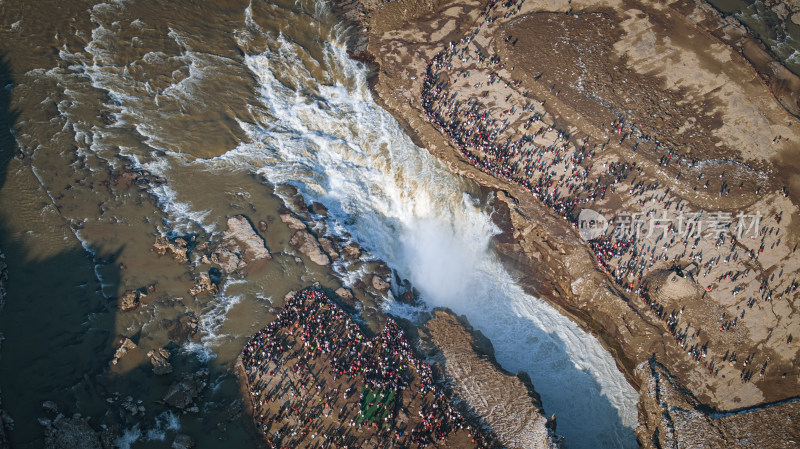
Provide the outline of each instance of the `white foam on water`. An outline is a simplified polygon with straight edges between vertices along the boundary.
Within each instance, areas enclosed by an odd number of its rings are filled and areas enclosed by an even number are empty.
[[[281,33],[263,54],[246,55],[245,62],[258,82],[259,103],[250,105],[254,116],[263,118],[257,123],[240,123],[249,140],[223,156],[205,161],[209,168],[247,167],[275,183],[294,184],[307,199],[324,203],[333,222],[345,227],[355,240],[412,282],[429,306],[446,306],[464,315],[493,342],[498,360],[507,370],[528,372],[548,412],[557,414],[559,433],[565,435],[570,447],[636,447],[637,394],[617,369],[613,359],[597,340],[543,301],[525,294],[489,249],[491,235],[497,232],[482,204],[465,192],[474,188],[448,172],[430,153],[413,145],[392,117],[373,102],[367,88],[365,67],[347,57],[341,38],[326,40],[323,61],[317,61],[333,79],[332,83],[318,83],[307,69],[309,54]],[[389,303],[391,311],[402,314],[414,311]],[[300,88],[293,88],[280,80],[289,78]]]
[[[56,80],[66,96],[57,104],[60,115],[66,120],[63,131],[73,133],[79,156],[88,152],[107,162],[111,167],[118,168],[122,162],[117,158],[120,154],[128,157],[135,169],[143,169],[169,180],[175,179],[172,172],[188,163],[186,155],[174,150],[174,137],[163,131],[161,124],[175,114],[180,115],[180,105],[189,102],[202,103],[195,85],[205,77],[205,70],[214,70],[214,64],[230,59],[210,54],[202,54],[186,50],[180,32],[170,28],[169,36],[185,50],[180,55],[169,56],[160,51],[145,52],[139,60],[121,62],[118,47],[130,45],[125,36],[128,28],[145,31],[146,25],[138,18],[127,25],[119,19],[125,16],[125,2],[107,2],[94,5],[90,11],[90,19],[96,25],[91,33],[91,39],[82,50],[72,51],[65,46],[59,50],[59,57],[69,65],[68,69],[56,68],[40,73],[29,72],[29,77],[45,76]],[[148,189],[168,218],[165,224],[169,231],[179,234],[198,231],[213,232],[216,226],[209,218],[212,211],[195,207],[184,192],[178,191],[174,184],[151,184]],[[129,68],[140,63],[144,64],[175,63],[186,70],[188,75],[156,93],[147,82],[130,75]],[[87,83],[106,94],[107,99],[104,103],[117,122],[103,129],[83,121],[71,111],[79,104],[95,101],[84,92]],[[106,139],[113,141],[115,129],[122,129],[124,134],[131,127],[142,137],[144,148],[121,148],[117,145],[104,143]],[[171,100],[171,107],[160,107],[158,98]],[[140,162],[143,157],[151,162]]]
[[[188,342],[183,346],[186,351],[194,354],[200,361],[207,362],[217,357],[213,349],[228,340],[230,336],[220,331],[227,318],[227,315],[233,307],[245,298],[241,295],[228,295],[227,291],[229,287],[247,282],[246,280],[228,278],[220,288],[220,292],[203,308],[198,325],[198,330],[202,333],[199,342]]]
[[[138,424],[129,429],[124,429],[120,435],[115,439],[114,444],[118,449],[130,449],[132,445],[138,441],[142,436],[141,430]]]
[[[149,441],[164,441],[166,438],[167,432],[176,432],[180,430],[180,419],[178,414],[168,410],[155,417],[154,426],[146,430],[145,439]]]

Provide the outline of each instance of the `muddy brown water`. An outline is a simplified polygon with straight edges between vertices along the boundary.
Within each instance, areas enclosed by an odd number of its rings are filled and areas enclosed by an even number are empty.
[[[216,2],[213,6],[167,2],[93,3],[77,2],[4,2],[0,5],[1,99],[0,168],[0,243],[10,263],[7,305],[0,319],[4,340],[0,375],[5,408],[16,421],[10,439],[14,448],[42,447],[43,430],[37,422],[43,400],[54,400],[66,415],[78,412],[91,417],[93,427],[119,425],[121,447],[138,438],[137,447],[165,447],[175,437],[169,421],[180,421],[180,431],[194,435],[200,447],[254,447],[255,441],[244,418],[227,422],[225,410],[239,395],[237,380],[227,371],[246,338],[271,319],[271,311],[287,291],[318,281],[333,286],[339,285],[329,272],[287,254],[289,233],[276,214],[283,202],[261,177],[230,170],[207,173],[191,168],[191,160],[221,155],[244,138],[236,120],[250,120],[245,99],[252,96],[253,80],[241,64],[243,51],[235,36],[236,28],[243,29],[247,2]],[[201,240],[224,228],[224,217],[240,213],[269,223],[267,245],[276,252],[273,262],[239,279],[230,279],[221,297],[193,297],[187,292],[199,272],[205,270],[155,255],[150,249],[156,235],[197,234]],[[193,351],[175,351],[173,376],[154,377],[144,353],[169,344],[166,322],[188,312],[200,315],[202,331]],[[212,344],[211,383],[196,415],[182,416],[157,403],[176,377],[204,365]],[[254,6],[263,27],[275,32],[290,26],[300,40],[317,35],[294,2]],[[131,166],[159,165],[167,159],[187,162],[169,167],[169,184],[115,182],[115,177]],[[117,313],[115,299],[122,291],[157,284],[141,310]],[[128,335],[140,346],[114,367],[109,367],[117,338]],[[120,399],[130,395],[147,407],[146,416],[133,418],[119,408]],[[200,225],[184,214],[184,210],[214,211]],[[233,302],[237,305],[225,318],[223,313]],[[228,336],[219,345],[212,335]],[[137,99],[138,109],[127,109]]]

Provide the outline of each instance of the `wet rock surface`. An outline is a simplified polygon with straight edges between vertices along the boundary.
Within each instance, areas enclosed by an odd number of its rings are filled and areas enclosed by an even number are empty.
[[[195,313],[184,313],[174,320],[168,321],[165,326],[167,330],[168,337],[177,344],[181,344],[196,334],[198,330],[199,319],[197,317]]]
[[[195,447],[195,442],[189,435],[183,434],[177,434],[171,445],[171,449],[191,449]]]
[[[794,447],[800,440],[800,401],[796,399],[726,412],[720,412],[703,405],[661,364],[652,359],[636,367],[636,373],[642,383],[643,393],[639,405],[640,423],[637,434],[643,448],[716,448],[739,447],[777,448]]]
[[[121,295],[118,299],[117,304],[118,309],[123,312],[131,311],[137,309],[140,304],[140,292],[132,290],[128,290]]]
[[[330,265],[330,258],[322,249],[318,241],[310,232],[303,230],[296,230],[289,242],[293,246],[301,253],[308,257],[313,262],[318,265]]]
[[[357,259],[361,257],[361,246],[354,242],[344,246],[343,251],[349,259]]]
[[[124,337],[120,343],[116,350],[113,358],[111,362],[112,365],[116,365],[120,360],[132,350],[139,348],[130,338]]]
[[[181,380],[172,384],[163,399],[164,403],[170,406],[183,411],[192,412],[196,411],[197,407],[194,403],[197,398],[207,385],[208,381],[208,370],[202,369],[190,374],[184,375]]]
[[[71,417],[67,417],[60,413],[56,403],[52,401],[45,401],[42,405],[42,410],[50,417],[43,417],[39,419],[39,423],[44,429],[44,448],[49,449],[110,449],[114,447],[114,429],[104,429],[98,432],[90,425],[88,419],[76,414]]]
[[[305,223],[298,217],[288,210],[282,210],[279,216],[281,221],[285,224],[291,229],[296,231],[301,230],[306,230],[307,228]]]
[[[197,296],[204,293],[208,293],[213,294],[218,292],[217,284],[213,281],[208,273],[201,273],[195,283],[195,286],[191,288],[189,292],[193,296]]]
[[[188,243],[185,239],[181,238],[170,239],[166,237],[160,236],[156,238],[153,248],[153,250],[158,254],[162,256],[167,254],[171,255],[176,262],[180,263],[184,263],[188,262]]]
[[[374,289],[380,291],[387,291],[389,288],[390,286],[391,285],[379,276],[377,275],[373,275],[371,279],[371,284]]]
[[[522,378],[504,372],[495,361],[491,344],[484,338],[478,338],[464,318],[459,318],[448,310],[436,310],[432,318],[419,327],[420,347],[442,366],[448,385],[456,396],[468,406],[470,412],[487,424],[505,446],[512,448],[561,448],[564,440],[555,433],[555,423],[546,417],[539,398],[529,381],[525,383]]]
[[[147,356],[153,366],[153,373],[156,375],[165,375],[170,373],[173,371],[173,367],[169,362],[170,355],[169,351],[164,348],[160,348],[157,350],[148,351]]]
[[[222,235],[222,242],[211,257],[211,262],[220,266],[222,271],[228,273],[243,269],[247,264],[262,260],[270,260],[272,257],[262,237],[257,233],[247,217],[240,214],[227,219],[227,228]],[[266,229],[266,222],[263,227]]]

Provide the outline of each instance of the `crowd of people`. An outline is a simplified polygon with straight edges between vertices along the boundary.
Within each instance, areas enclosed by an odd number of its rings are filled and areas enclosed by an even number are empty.
[[[490,175],[521,186],[554,212],[578,228],[580,211],[604,200],[613,191],[623,203],[638,206],[638,223],[624,230],[619,216],[610,231],[589,241],[597,263],[623,291],[639,297],[665,326],[682,350],[692,359],[704,364],[710,374],[715,375],[720,371],[708,356],[709,340],[699,343],[699,330],[682,322],[675,310],[667,312],[648,289],[648,277],[656,270],[671,270],[694,262],[699,267],[694,275],[707,292],[724,285],[726,294],[737,295],[745,290],[744,280],[749,276],[762,278],[749,267],[758,264],[761,254],[782,244],[776,230],[781,215],[773,216],[775,226],[764,224],[759,216],[746,223],[743,217],[731,217],[723,212],[707,214],[687,210],[687,203],[655,180],[648,181],[642,167],[636,163],[612,158],[596,163],[598,151],[602,153],[611,139],[605,136],[592,145],[590,136],[578,138],[543,121],[547,113],[527,92],[520,92],[520,82],[507,79],[500,73],[506,66],[498,55],[486,55],[487,48],[473,43],[484,25],[520,12],[522,1],[489,1],[476,30],[434,56],[426,68],[421,95],[421,105],[427,116],[451,141],[469,163]],[[611,135],[634,152],[647,148],[660,169],[676,171],[675,180],[683,183],[681,175],[687,171],[696,174],[694,191],[710,189],[711,181],[704,178],[703,165],[696,157],[679,154],[675,149],[644,132],[641,128],[619,117],[610,124]],[[746,305],[750,309],[759,301],[770,302],[777,288],[786,296],[796,291],[798,280],[775,279],[774,275],[762,279],[757,295],[749,289]],[[730,196],[730,182],[738,183],[739,192],[750,180],[732,182],[723,170],[719,175],[719,196]],[[721,324],[720,330],[732,330],[745,315],[743,310],[739,317]],[[485,90],[479,95],[461,95],[460,85]],[[758,249],[741,241],[746,237],[759,240]],[[760,186],[752,185],[752,190],[759,196]],[[720,342],[717,348],[721,354],[726,343]],[[742,230],[753,231],[744,237]],[[743,373],[742,381],[751,379]]]
[[[298,447],[302,440],[321,438],[320,447],[356,447],[365,440],[363,432],[374,432],[389,447],[427,447],[444,441],[455,431],[467,431],[476,447],[491,447],[491,442],[480,432],[476,432],[453,406],[434,381],[431,366],[416,357],[402,329],[390,318],[381,333],[373,339],[366,338],[357,324],[322,292],[315,289],[305,289],[288,298],[276,319],[252,337],[243,348],[242,360],[252,398],[253,414],[257,426],[272,447]],[[392,404],[397,404],[380,422],[365,420],[361,414],[365,390],[400,398],[404,393],[410,395],[412,405],[417,403],[416,417],[407,420],[415,424],[408,430],[407,423],[394,423],[401,401],[396,399]],[[336,410],[338,423],[349,422],[349,426],[330,426],[324,431],[318,431],[321,416],[327,417]],[[271,427],[286,422],[276,430]]]

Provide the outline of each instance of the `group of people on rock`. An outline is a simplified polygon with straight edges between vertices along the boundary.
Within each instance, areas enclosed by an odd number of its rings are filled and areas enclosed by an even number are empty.
[[[453,431],[467,429],[477,447],[490,447],[489,440],[470,426],[434,382],[431,367],[416,357],[402,329],[390,318],[381,333],[374,339],[365,338],[358,325],[322,292],[315,289],[305,289],[288,298],[276,319],[252,337],[243,348],[242,359],[251,393],[256,424],[272,447],[282,447],[289,442],[296,444],[306,438],[322,438],[321,446],[350,447],[359,440],[344,426],[319,433],[317,420],[327,410],[336,409],[341,423],[351,416],[350,425],[358,427],[358,431],[373,428],[383,441],[397,443],[396,447],[425,447],[447,439]],[[393,394],[397,398],[413,384],[415,390],[408,392],[419,406],[417,423],[409,432],[393,425],[396,410],[392,410],[382,423],[368,422],[361,413],[361,404],[347,400],[358,391],[376,391],[384,395]],[[291,398],[282,404],[275,415],[268,414],[269,404],[281,400],[291,394]],[[288,421],[290,417],[297,421],[297,426],[284,426],[276,431],[270,431],[273,424]]]
[[[597,167],[593,160],[611,141],[590,145],[590,136],[578,139],[541,121],[547,112],[540,112],[525,92],[515,98],[523,98],[520,111],[508,101],[518,92],[519,81],[507,80],[500,73],[505,66],[498,55],[485,55],[486,48],[473,43],[483,24],[520,12],[522,1],[489,2],[475,32],[453,43],[431,59],[426,68],[421,95],[421,104],[430,121],[446,135],[469,163],[488,174],[521,186],[557,214],[579,228],[579,212],[589,204],[603,201],[609,193],[616,191],[623,203],[631,200],[642,209],[641,217],[655,219],[658,212],[665,213],[673,208],[685,223],[665,219],[654,238],[635,232],[609,232],[589,241],[598,265],[625,291],[637,294],[664,324],[678,344],[693,360],[703,361],[710,374],[718,374],[713,361],[707,361],[708,343],[692,342],[695,332],[683,325],[675,311],[667,313],[649,292],[647,276],[655,266],[672,267],[691,261],[698,265],[696,276],[716,276],[716,283],[728,282],[735,297],[742,289],[734,284],[752,273],[743,263],[758,263],[758,255],[781,244],[774,226],[763,226],[756,220],[746,229],[754,231],[750,237],[762,240],[757,251],[740,242],[742,220],[711,216],[706,221],[713,228],[703,230],[699,218],[684,210],[688,202],[670,197],[670,188],[663,189],[658,181],[642,181],[643,168],[635,162],[609,160]],[[643,143],[661,168],[677,171],[676,181],[686,169],[696,173],[698,185],[703,179],[702,165],[696,157],[684,156],[620,116],[609,125],[621,145],[626,142],[635,153]],[[771,301],[775,289],[774,274],[763,281],[759,291],[762,301]],[[465,86],[488,89],[481,95],[463,98],[458,91],[463,79],[467,79]],[[777,283],[784,296],[795,292],[799,282],[779,279]],[[728,179],[721,171],[719,196],[731,194]],[[722,324],[721,330],[732,329],[745,314],[742,310],[740,317]],[[714,245],[714,252],[699,248],[710,236]],[[493,93],[494,107],[488,103],[489,89],[497,90],[506,89],[503,93]],[[731,264],[741,268],[722,271],[722,264]],[[757,301],[755,296],[748,298],[747,307],[752,308]],[[631,186],[626,192],[616,190],[623,182]],[[709,189],[710,181],[706,179],[702,190]],[[737,187],[742,191],[745,184],[743,180]],[[757,197],[761,187],[753,186]],[[482,77],[474,84],[476,73]],[[705,291],[712,290],[709,281]],[[743,374],[743,382],[751,377]]]

